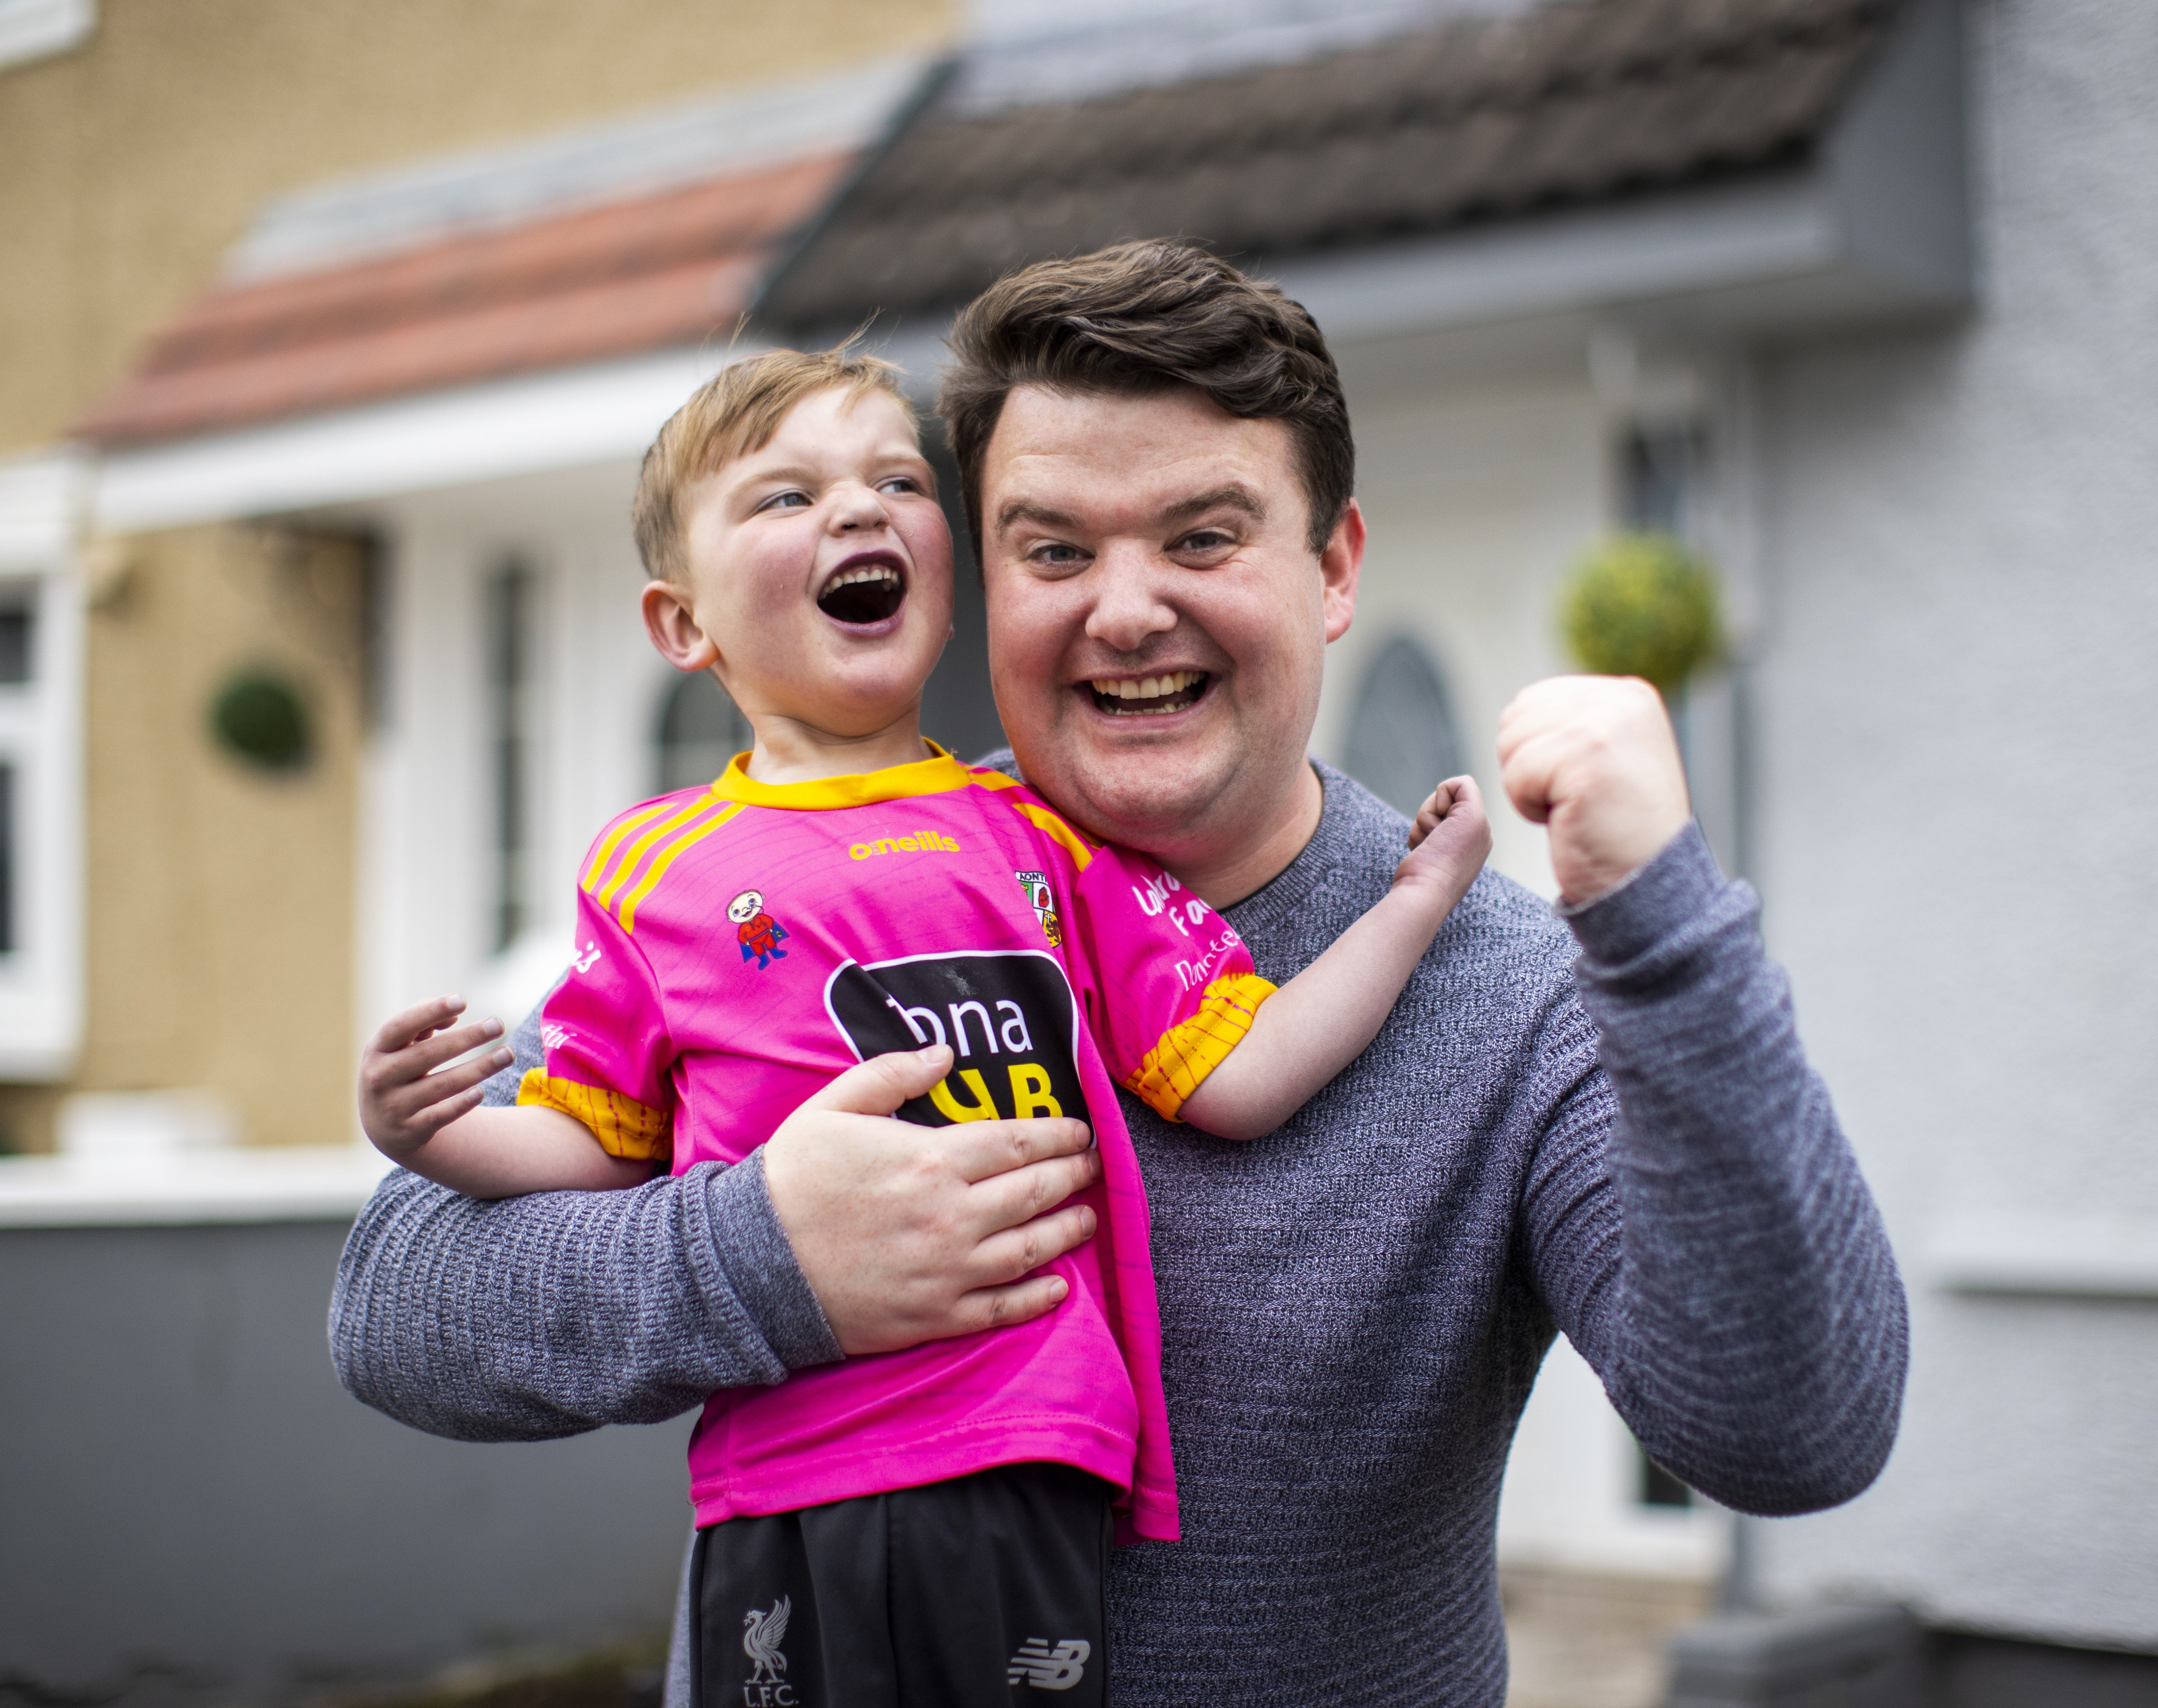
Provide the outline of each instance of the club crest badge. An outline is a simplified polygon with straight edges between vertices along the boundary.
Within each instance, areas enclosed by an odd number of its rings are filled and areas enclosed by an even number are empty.
[[[1061,923],[1056,911],[1054,895],[1045,874],[1039,871],[1018,871],[1014,875],[1025,893],[1051,947],[1061,947],[1064,940]]]

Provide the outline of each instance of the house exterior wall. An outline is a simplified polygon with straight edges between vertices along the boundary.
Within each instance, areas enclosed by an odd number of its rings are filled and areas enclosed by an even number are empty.
[[[89,620],[86,743],[87,1009],[81,1065],[69,1086],[0,1086],[0,1126],[16,1148],[48,1149],[61,1091],[188,1087],[218,1092],[248,1138],[293,1142],[348,1130],[354,950],[351,918],[364,638],[365,560],[355,541],[266,529],[218,526],[142,536],[111,557]],[[291,773],[263,771],[220,747],[210,732],[211,700],[235,671],[267,664],[302,689],[315,735],[312,760]]]
[[[1838,1513],[1756,1528],[1762,1588],[1781,1597],[1837,1591],[1906,1598],[1937,1622],[2050,1639],[2158,1649],[2158,1483],[2149,1420],[2158,1412],[2158,1299],[1946,1292],[1933,1252],[1952,1218],[2106,1215],[2158,1227],[2158,1125],[2150,1104],[2158,845],[2157,657],[2158,211],[2148,168],[2158,153],[2158,34],[2147,8],[2109,0],[1982,0],[1970,8],[1982,302],[1963,326],[1783,353],[1761,367],[1767,604],[1755,680],[1758,858],[1771,947],[1792,972],[1802,1029],[1878,1194],[1911,1287],[1913,1363],[1904,1433],[1877,1488]]]

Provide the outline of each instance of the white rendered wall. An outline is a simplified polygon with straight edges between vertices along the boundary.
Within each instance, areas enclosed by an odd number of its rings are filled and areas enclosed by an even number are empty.
[[[1985,0],[1970,7],[1983,306],[1964,327],[1784,355],[1762,368],[1768,605],[1758,692],[1757,875],[1767,896],[1770,946],[1793,973],[1802,1030],[1882,1200],[1912,1291],[1914,1356],[1906,1428],[1877,1489],[1839,1513],[1758,1528],[1763,1585],[1781,1597],[1842,1591],[1907,1598],[1938,1621],[2051,1639],[2158,1647],[2158,1299],[1947,1292],[1928,1254],[1959,1220],[2015,1226],[2101,1213],[2146,1242],[2158,1226],[2158,13],[2144,0]]]

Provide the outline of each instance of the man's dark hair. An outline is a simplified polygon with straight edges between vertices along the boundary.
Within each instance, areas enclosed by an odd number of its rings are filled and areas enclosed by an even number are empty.
[[[980,482],[987,449],[1010,390],[1030,383],[1073,395],[1145,395],[1190,386],[1236,417],[1282,420],[1291,432],[1309,508],[1310,548],[1322,551],[1354,493],[1354,445],[1335,362],[1310,314],[1278,289],[1187,243],[1159,240],[1127,242],[1074,259],[1040,262],[996,282],[959,314],[950,340],[956,360],[946,372],[937,409],[947,423],[978,560],[983,559]]]

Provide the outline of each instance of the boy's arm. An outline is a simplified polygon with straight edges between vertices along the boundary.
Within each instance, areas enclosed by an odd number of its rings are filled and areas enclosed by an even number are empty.
[[[460,1064],[454,1058],[500,1033],[498,1021],[458,1029],[452,1024],[464,1007],[460,998],[445,996],[407,1009],[385,1023],[364,1050],[359,1079],[362,1125],[376,1148],[402,1167],[472,1198],[497,1199],[546,1190],[606,1190],[639,1184],[651,1177],[652,1160],[611,1155],[587,1127],[560,1109],[538,1106],[483,1107],[482,1076],[510,1065],[512,1052],[498,1047]]]
[[[1491,839],[1475,783],[1465,776],[1442,783],[1418,815],[1411,852],[1398,866],[1391,890],[1300,974],[1258,1005],[1246,1035],[1183,1102],[1180,1117],[1219,1137],[1247,1140],[1273,1131],[1364,1050],[1377,1034],[1446,916],[1474,880],[1489,853]]]

